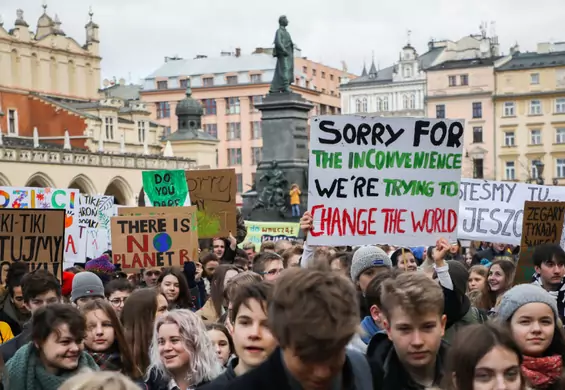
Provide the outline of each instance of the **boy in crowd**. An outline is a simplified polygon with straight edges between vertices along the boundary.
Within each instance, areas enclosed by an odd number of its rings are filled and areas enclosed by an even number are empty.
[[[256,254],[255,248],[255,244],[249,241],[243,244],[242,248],[246,253],[248,257],[251,261]]]
[[[362,246],[354,252],[350,272],[351,278],[359,287],[360,291],[364,294],[370,281],[378,274],[392,269],[392,263],[389,256],[380,248],[375,246]]]
[[[267,252],[275,252],[275,243],[272,241],[264,241],[261,245],[260,249],[260,253]]]
[[[284,272],[274,285],[273,294],[268,306],[268,321],[270,330],[280,346],[258,367],[232,381],[224,388],[229,389],[266,389],[275,390],[308,389],[329,389],[333,388],[363,390],[373,390],[369,365],[363,355],[346,347],[358,328],[359,309],[356,303],[351,303],[355,296],[355,289],[352,283],[339,274],[295,267]]]
[[[147,268],[143,270],[142,270],[141,274],[143,279],[141,283],[141,287],[155,287],[158,279],[161,274],[161,268],[157,267],[153,267],[151,268]]]
[[[94,299],[105,297],[104,286],[102,280],[95,274],[88,271],[77,274],[73,279],[71,297],[71,302],[77,306],[80,309],[90,301]]]
[[[39,269],[25,275],[22,279],[22,289],[24,304],[29,311],[33,314],[36,310],[46,305],[61,302],[61,287],[54,275],[44,269]],[[21,334],[1,345],[0,346],[0,353],[5,363],[13,357],[17,350],[30,341],[31,335],[31,320],[24,324]]]
[[[284,268],[283,260],[281,256],[275,253],[269,252],[264,252],[256,256],[253,262],[253,266],[252,271],[262,276],[264,280],[269,281],[273,281],[277,279]]]
[[[270,355],[277,346],[277,343],[268,327],[267,320],[267,307],[273,284],[262,282],[255,282],[251,284],[242,285],[238,287],[231,302],[230,320],[233,325],[232,334],[235,350],[237,357],[230,360],[224,373],[203,389],[207,390],[219,389],[234,379],[248,372],[262,364]]]
[[[22,288],[22,279],[27,272],[29,264],[25,262],[16,262],[11,264],[7,272],[6,279],[7,294],[3,298],[0,308],[0,320],[8,324],[13,334],[17,336],[21,332],[23,324],[30,319],[30,314],[24,303]]]
[[[562,321],[565,321],[565,283],[564,279],[565,273],[565,251],[557,244],[543,244],[535,247],[532,258],[536,274],[533,284],[539,285],[556,298],[557,302],[559,315]]]
[[[113,280],[106,285],[104,291],[106,299],[109,301],[119,317],[123,309],[126,299],[130,296],[134,289],[133,285],[126,279],[121,278]]]
[[[418,273],[403,273],[394,278],[385,280],[381,286],[380,307],[385,319],[383,324],[387,333],[378,333],[371,339],[367,351],[367,357],[371,366],[375,389],[424,389],[439,385],[443,372],[443,361],[447,346],[442,342],[447,318],[444,314],[444,295],[440,286],[424,274]]]

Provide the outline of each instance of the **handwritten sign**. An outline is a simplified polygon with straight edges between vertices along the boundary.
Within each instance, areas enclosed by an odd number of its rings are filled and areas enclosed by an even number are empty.
[[[79,191],[72,189],[39,188],[27,187],[0,187],[0,209],[6,208],[21,209],[35,208],[42,209],[63,209],[66,211],[65,224],[65,238],[64,249],[66,266],[72,266],[74,262],[81,262],[85,260],[81,257],[79,237],[80,237],[79,222],[77,212],[79,203]]]
[[[523,210],[523,222],[522,226],[521,251],[514,283],[529,283],[534,272],[534,265],[532,259],[533,252],[536,246],[548,243],[559,244],[561,240],[563,230],[565,211],[565,202],[540,202],[526,201]]]
[[[522,234],[522,221],[524,213],[524,202],[529,201],[565,201],[565,187],[557,186],[543,186],[523,183],[492,181],[472,179],[462,179],[460,187],[460,200],[458,237],[462,239],[495,242],[520,246]]]
[[[442,236],[452,241],[456,238],[458,217],[459,189],[464,125],[462,121],[431,119],[368,117],[354,116],[321,116],[313,119],[311,127],[308,204],[313,217],[313,228],[308,238],[311,245],[357,245],[383,243],[406,246],[432,244]]]
[[[253,242],[258,252],[263,241],[293,240],[298,240],[300,232],[300,227],[299,223],[271,222],[267,222],[245,221],[245,225],[247,229],[247,234],[244,241],[238,246],[242,247],[244,242]]]
[[[7,271],[11,263],[22,261],[28,263],[30,271],[42,268],[51,272],[60,279],[62,275],[62,267],[64,256],[65,234],[65,209],[7,209],[0,209],[0,280],[4,284]]]
[[[109,229],[110,218],[113,214],[114,196],[98,195],[85,195],[81,194],[80,197],[79,220],[79,226],[87,228],[104,229]]]
[[[122,270],[126,272],[151,267],[162,267],[183,266],[185,261],[192,261],[198,257],[198,230],[196,218],[196,207],[184,207],[184,212],[159,215],[120,216],[112,218],[111,224],[113,260],[114,264],[121,264]]]
[[[200,238],[211,238],[220,236],[227,237],[230,231],[236,233],[237,215],[236,202],[237,182],[235,170],[231,169],[217,169],[215,170],[191,170],[186,172],[186,180],[192,203],[192,205],[198,208],[197,214]]]
[[[146,196],[147,203],[152,206],[181,206],[190,205],[190,199],[184,172],[183,170],[158,170],[154,171],[146,171],[142,172],[143,186]]]

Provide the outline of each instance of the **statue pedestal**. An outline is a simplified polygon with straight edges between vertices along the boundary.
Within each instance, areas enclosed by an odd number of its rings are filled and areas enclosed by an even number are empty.
[[[301,191],[301,214],[306,210],[308,187],[307,175],[308,171],[308,114],[313,105],[307,101],[299,94],[292,92],[288,93],[270,93],[264,98],[262,103],[254,106],[262,111],[263,160],[258,164],[256,175],[255,190],[243,194],[243,214],[246,219],[256,221],[285,221],[289,222],[298,221],[299,217],[292,217],[288,194],[293,183],[297,184]],[[286,211],[282,214],[279,209],[259,208],[252,210],[268,182],[259,180],[263,175],[271,170],[273,162],[277,162],[277,169],[282,171],[287,181],[286,185],[281,188],[285,195]]]

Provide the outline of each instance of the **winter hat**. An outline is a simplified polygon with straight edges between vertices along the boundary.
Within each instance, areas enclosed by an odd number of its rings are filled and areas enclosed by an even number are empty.
[[[86,263],[85,268],[86,271],[102,273],[111,274],[115,272],[115,267],[112,263],[109,256],[107,254],[103,254],[103,255],[97,258],[91,260]]]
[[[391,263],[394,267],[397,267],[398,265],[398,258],[404,253],[411,253],[413,256],[414,254],[410,249],[405,247],[402,247],[396,250],[390,255]],[[414,256],[415,258],[417,257],[415,256]]]
[[[73,280],[75,276],[76,275],[72,272],[63,272],[62,281],[61,291],[63,296],[68,296],[71,294],[72,290]]]
[[[375,246],[361,246],[353,255],[351,269],[351,277],[353,281],[357,281],[361,273],[370,268],[377,267],[381,267],[392,268],[392,264],[388,255],[381,249]]]
[[[554,312],[555,318],[559,318],[558,310],[555,298],[545,290],[542,287],[530,284],[522,284],[514,287],[507,291],[503,296],[497,310],[497,319],[503,322],[508,321],[517,310],[523,306],[530,303],[543,303],[549,306],[552,310]]]
[[[455,292],[461,297],[465,296],[467,288],[469,273],[467,269],[460,261],[454,260],[445,261],[449,267],[448,271],[454,287]]]
[[[85,297],[104,297],[104,287],[102,281],[96,274],[91,272],[85,271],[86,272],[81,272],[75,275],[72,283],[71,302],[75,303],[79,299]]]

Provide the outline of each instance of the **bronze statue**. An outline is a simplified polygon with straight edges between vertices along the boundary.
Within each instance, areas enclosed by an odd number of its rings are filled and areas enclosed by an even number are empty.
[[[274,43],[273,56],[277,58],[275,72],[270,89],[270,93],[285,92],[290,92],[290,86],[294,80],[294,46],[290,35],[286,28],[288,24],[288,19],[284,16],[279,17],[279,28],[276,33]]]
[[[270,168],[259,180],[260,182],[267,181],[252,210],[260,209],[271,210],[277,210],[283,217],[287,210],[287,202],[286,195],[288,192],[288,182],[283,171],[279,169],[277,161],[273,161]]]

